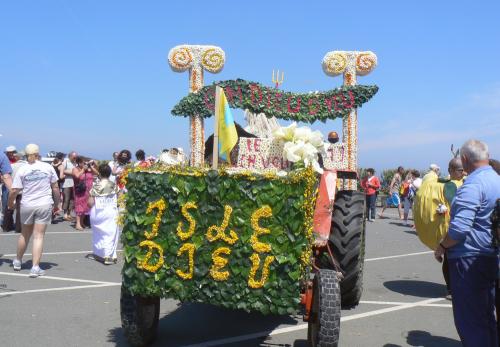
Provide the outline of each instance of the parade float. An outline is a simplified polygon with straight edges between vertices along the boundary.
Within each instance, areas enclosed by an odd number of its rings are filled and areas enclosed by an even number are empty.
[[[190,93],[176,104],[172,111],[173,116],[189,117],[191,148],[189,166],[179,165],[173,166],[159,165],[131,170],[122,179],[128,192],[120,199],[125,211],[121,217],[123,225],[122,237],[124,262],[121,301],[122,327],[131,345],[147,345],[154,340],[158,326],[160,298],[172,298],[184,302],[202,302],[232,309],[284,315],[302,312],[309,323],[308,338],[312,346],[335,346],[338,341],[340,321],[340,307],[354,307],[361,297],[364,250],[364,195],[355,191],[357,175],[357,109],[377,92],[378,87],[357,85],[355,76],[369,73],[376,65],[376,56],[371,52],[329,52],[323,60],[323,68],[328,75],[344,74],[344,86],[328,91],[302,94],[282,91],[259,83],[239,79],[222,81],[203,87],[203,71],[216,73],[222,69],[226,56],[220,47],[181,45],[173,48],[169,54],[169,64],[175,72],[189,71]],[[211,162],[206,162],[204,122],[216,113],[216,87],[222,89],[230,107],[244,109],[250,115],[310,123],[343,118],[343,142],[325,143],[320,133],[292,123],[289,127],[274,127],[271,137],[242,131],[228,161],[219,167],[216,149]]]

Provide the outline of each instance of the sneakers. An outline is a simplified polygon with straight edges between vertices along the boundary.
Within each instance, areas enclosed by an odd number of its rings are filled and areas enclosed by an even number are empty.
[[[43,270],[38,266],[36,267],[32,267],[29,276],[30,278],[34,278],[45,275],[45,271]]]
[[[14,271],[20,271],[22,266],[22,264],[20,260],[16,259],[14,259],[12,263],[12,264]]]
[[[105,257],[103,263],[106,265],[111,265],[115,264],[115,263],[111,257]]]

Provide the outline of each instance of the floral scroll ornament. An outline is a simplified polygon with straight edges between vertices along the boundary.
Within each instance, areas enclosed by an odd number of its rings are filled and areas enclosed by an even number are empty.
[[[205,45],[180,45],[172,48],[169,52],[168,57],[168,61],[173,71],[178,72],[189,71],[189,92],[198,92],[204,85],[203,71],[206,70],[212,73],[217,73],[221,71],[225,62],[225,54],[221,47]],[[190,124],[190,130],[191,154],[190,161],[192,166],[202,167],[204,158],[204,126],[202,117],[196,115],[191,117]]]

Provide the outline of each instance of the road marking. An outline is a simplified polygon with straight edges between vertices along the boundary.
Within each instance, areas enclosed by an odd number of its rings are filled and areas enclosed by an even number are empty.
[[[93,232],[91,231],[80,231],[76,230],[74,231],[59,231],[49,232],[45,232],[45,234],[90,234]],[[19,233],[9,232],[11,233],[0,233],[0,236],[18,236],[21,234]]]
[[[61,252],[43,252],[42,256],[51,255],[60,255],[79,254],[93,254],[93,251],[65,251]],[[15,254],[7,254],[1,255],[0,253],[0,256],[7,257],[14,257],[17,255]],[[23,254],[26,256],[32,256],[32,254],[28,253]],[[124,250],[117,250],[117,252],[121,252]]]
[[[65,277],[47,276],[44,275],[37,278],[43,279],[56,280],[72,282],[89,283],[99,284],[116,285],[121,284],[121,282],[116,282],[98,281],[82,279]],[[29,274],[18,273],[6,272],[0,272],[0,275],[2,275],[20,277],[29,277]]]
[[[365,259],[365,262],[381,260],[397,258],[411,256],[427,254],[433,253],[433,251],[422,251],[424,252],[420,252],[404,254],[389,256],[373,258]]]
[[[121,283],[105,283],[101,284],[90,285],[74,286],[65,287],[51,288],[39,289],[19,291],[4,292],[0,292],[0,297],[2,296],[6,296],[22,294],[35,293],[46,292],[59,291],[63,291],[81,289],[97,288],[117,286],[117,285],[121,285]]]
[[[234,343],[254,339],[297,331],[307,329],[308,324],[297,324],[299,325],[270,330],[249,334],[227,338],[209,341],[188,345],[182,347],[203,347],[216,346],[224,344]],[[427,305],[440,301],[445,300],[444,298],[433,298],[411,303],[402,303],[396,306],[387,308],[370,311],[368,312],[341,317],[341,322],[364,318],[396,311]]]
[[[392,307],[381,309],[376,310],[358,314],[348,315],[350,316],[341,317],[341,322],[353,320],[368,317],[396,311],[412,308],[440,301],[445,300],[445,298],[432,298],[413,303],[409,303]]]
[[[410,304],[407,302],[397,302],[377,301],[363,301],[363,300],[359,302],[360,304],[379,305],[391,305],[389,306],[396,305],[403,305]],[[421,304],[418,306],[425,307],[446,307],[450,308],[453,306],[450,304],[434,304],[430,303],[432,304]]]

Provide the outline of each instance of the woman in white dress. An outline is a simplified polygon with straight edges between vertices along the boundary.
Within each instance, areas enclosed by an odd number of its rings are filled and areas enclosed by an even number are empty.
[[[115,183],[110,180],[111,170],[110,166],[106,164],[101,164],[98,169],[100,177],[100,181],[95,182],[89,194],[88,204],[90,208],[90,220],[92,229],[93,251],[94,257],[98,260],[102,261],[105,265],[110,265],[117,262],[117,250],[120,234],[120,229],[117,223],[118,212],[117,201],[117,196],[118,190]]]

